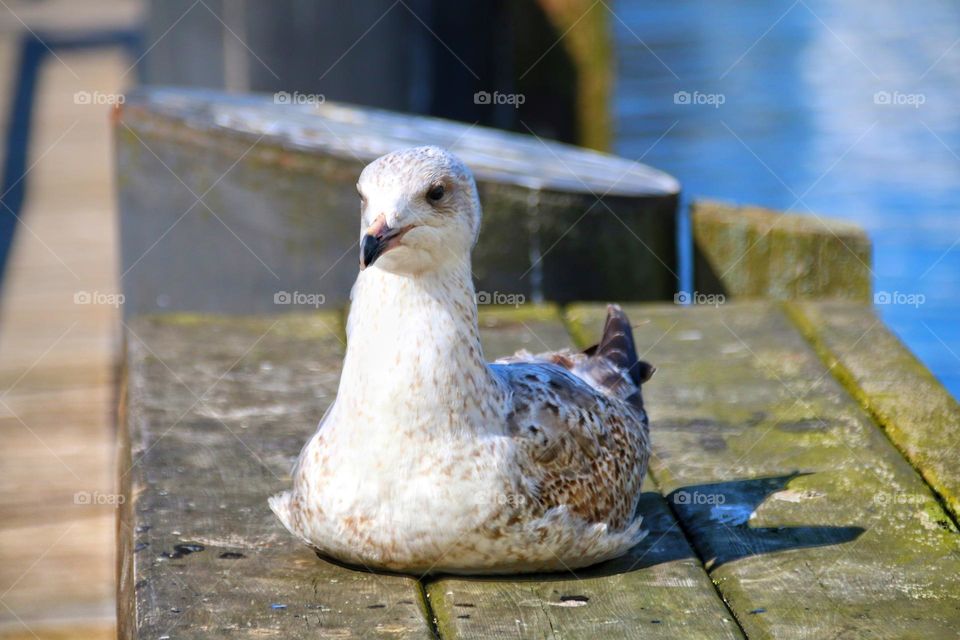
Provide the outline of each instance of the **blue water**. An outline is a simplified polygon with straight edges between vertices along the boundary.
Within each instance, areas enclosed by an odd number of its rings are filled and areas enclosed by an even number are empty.
[[[913,304],[877,305],[883,319],[956,397],[960,397],[960,69],[960,6],[956,2],[851,0],[745,1],[698,0],[647,2],[621,0],[611,4],[618,67],[615,94],[616,152],[670,172],[683,183],[686,199],[705,196],[851,220],[866,228],[874,244],[874,290],[910,296]],[[689,92],[690,101],[675,100],[676,92]]]

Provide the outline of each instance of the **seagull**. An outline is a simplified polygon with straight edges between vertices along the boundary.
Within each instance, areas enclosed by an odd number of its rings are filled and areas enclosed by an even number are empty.
[[[488,365],[482,353],[470,254],[480,231],[481,207],[473,175],[461,160],[443,148],[426,146],[392,152],[364,167],[358,182],[361,210],[360,271],[351,293],[346,350],[338,393],[292,470],[293,488],[270,498],[269,505],[286,529],[322,556],[369,569],[424,575],[432,573],[497,574],[571,570],[621,556],[645,536],[637,506],[650,454],[648,421],[640,389],[656,369],[637,358],[630,322],[618,306],[610,305],[600,343],[583,352],[563,351],[533,355],[524,351]]]

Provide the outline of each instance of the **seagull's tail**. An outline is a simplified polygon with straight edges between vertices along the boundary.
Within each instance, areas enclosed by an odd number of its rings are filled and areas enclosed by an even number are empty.
[[[292,493],[288,490],[268,498],[268,503],[271,509],[287,530],[296,535],[300,535],[293,529],[292,506]]]
[[[652,377],[656,370],[652,365],[638,358],[635,346],[631,325],[626,315],[618,305],[610,304],[608,308],[607,316],[600,342],[583,352],[589,357],[587,361],[581,368],[581,374],[606,391],[608,394],[619,397],[642,409],[641,385]]]
[[[607,310],[607,316],[601,340],[591,355],[602,357],[607,359],[620,369],[627,372],[632,381],[638,387],[651,378],[656,370],[652,365],[639,359],[637,355],[631,326],[628,318],[619,305],[609,304]]]

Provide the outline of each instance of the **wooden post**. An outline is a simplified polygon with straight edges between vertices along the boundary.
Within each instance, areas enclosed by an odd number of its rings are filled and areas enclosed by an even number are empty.
[[[793,215],[753,206],[741,206],[712,201],[695,201],[691,207],[695,254],[695,279],[697,292],[705,294],[721,293],[728,296],[782,299],[807,298],[839,298],[870,301],[872,288],[871,245],[866,233],[856,224],[812,215]]]

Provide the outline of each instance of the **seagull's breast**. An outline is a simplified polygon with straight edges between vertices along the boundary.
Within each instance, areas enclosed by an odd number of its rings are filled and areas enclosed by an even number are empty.
[[[383,432],[382,437],[375,438],[348,419],[337,421],[335,412],[304,450],[294,479],[295,493],[309,498],[317,508],[315,517],[303,522],[304,530],[297,533],[310,540],[328,540],[333,531],[349,550],[351,538],[355,547],[402,550],[407,556],[436,554],[452,540],[484,529],[485,524],[495,519],[516,492],[510,488],[521,483],[521,479],[504,475],[513,454],[511,441],[506,437],[454,438],[409,437],[398,424],[393,433]]]

